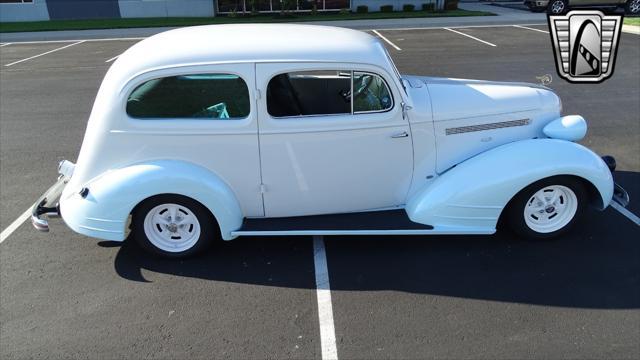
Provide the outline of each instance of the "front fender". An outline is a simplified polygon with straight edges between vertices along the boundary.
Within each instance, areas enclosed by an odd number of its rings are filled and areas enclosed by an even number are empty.
[[[407,202],[406,211],[412,221],[439,227],[451,227],[489,231],[494,230],[501,212],[513,196],[527,186],[541,179],[557,175],[573,175],[584,179],[591,183],[598,191],[603,209],[609,204],[613,195],[613,179],[610,171],[602,159],[590,150],[576,143],[554,139],[530,139],[499,146],[460,163],[414,194]]]
[[[232,239],[231,231],[237,230],[242,224],[243,216],[240,206],[232,190],[225,182],[212,172],[200,166],[183,161],[161,160],[133,165],[110,171],[84,185],[90,190],[85,199],[76,192],[65,189],[60,201],[60,212],[66,224],[75,231],[88,236],[111,240],[122,241],[125,237],[125,227],[128,216],[137,204],[150,197],[161,194],[177,194],[189,197],[201,203],[211,211],[218,223],[224,239]]]

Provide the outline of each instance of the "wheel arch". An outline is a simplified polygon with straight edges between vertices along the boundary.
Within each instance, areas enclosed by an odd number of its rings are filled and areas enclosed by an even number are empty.
[[[60,201],[61,213],[66,223],[75,231],[93,237],[119,241],[124,240],[125,226],[127,219],[136,207],[149,198],[165,194],[173,194],[187,197],[202,204],[212,215],[219,227],[223,239],[228,240],[235,238],[230,233],[240,227],[244,217],[239,203],[232,189],[217,175],[204,167],[184,161],[174,160],[157,160],[128,166],[110,171],[84,185],[89,191],[85,199],[77,194],[70,194]]]
[[[589,192],[591,203],[602,210],[609,204],[613,195],[613,181],[611,173],[602,159],[590,150],[578,144],[563,140],[551,139],[530,139],[515,142],[494,148],[462,162],[419,190],[407,202],[406,211],[412,221],[437,227],[443,226],[474,230],[494,230],[507,204],[521,191],[537,181],[554,176],[573,176],[581,179]]]

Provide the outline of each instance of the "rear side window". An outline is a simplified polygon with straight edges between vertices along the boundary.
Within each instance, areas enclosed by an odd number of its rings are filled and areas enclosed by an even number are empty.
[[[160,118],[183,118],[221,120],[246,118],[250,111],[249,95],[247,86],[243,79],[236,75],[228,74],[195,74],[168,77],[150,80],[136,87],[128,98],[126,106],[127,114],[132,117],[141,119]]]
[[[367,72],[331,70],[332,71],[310,71],[279,74],[271,79],[267,88],[267,109],[269,114],[274,117],[307,116],[342,114],[355,114],[365,112],[379,112],[389,110],[393,105],[393,99],[386,83],[380,76]]]

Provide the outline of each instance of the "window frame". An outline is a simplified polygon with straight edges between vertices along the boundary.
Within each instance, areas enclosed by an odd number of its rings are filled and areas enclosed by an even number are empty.
[[[349,116],[389,112],[393,110],[395,106],[395,98],[392,90],[384,76],[372,71],[349,69],[342,69],[316,68],[318,69],[297,70],[283,71],[274,73],[270,78],[266,85],[265,94],[265,112],[273,119],[278,120],[282,119],[303,118],[330,117],[333,116]],[[269,105],[266,99],[266,92],[268,91],[269,85],[274,78],[283,74],[297,73],[314,72],[317,71],[325,71],[348,72],[350,73],[350,91],[351,95],[350,108],[350,112],[346,113],[321,114],[301,115],[279,116],[273,116],[269,111]],[[380,78],[384,83],[391,98],[391,105],[388,109],[378,110],[360,111],[354,112],[353,90],[354,82],[354,72],[374,75]]]
[[[251,118],[254,108],[252,92],[250,85],[242,74],[235,72],[222,70],[222,71],[203,69],[202,70],[178,72],[165,75],[155,75],[137,79],[136,83],[130,83],[126,85],[122,105],[123,114],[131,121],[140,122],[165,122],[175,120],[180,120],[181,122],[214,123],[228,123],[230,119],[234,123],[240,121],[244,121]],[[231,75],[236,76],[243,81],[247,91],[249,110],[246,116],[242,117],[237,117],[225,119],[197,117],[136,117],[131,115],[127,110],[127,104],[133,92],[141,86],[151,81],[174,77],[187,76],[196,76],[199,75]]]

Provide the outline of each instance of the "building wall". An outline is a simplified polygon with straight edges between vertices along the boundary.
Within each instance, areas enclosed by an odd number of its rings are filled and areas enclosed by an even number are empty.
[[[351,10],[356,11],[357,7],[363,5],[369,6],[368,7],[369,12],[376,12],[380,11],[380,7],[386,5],[393,5],[395,11],[401,11],[404,4],[411,4],[415,5],[416,10],[421,10],[423,3],[434,3],[436,0],[351,0]]]
[[[49,15],[46,2],[45,0],[34,0],[30,3],[0,3],[0,22],[32,21],[44,21],[49,20]]]
[[[215,15],[213,0],[118,0],[121,16],[125,18],[156,17],[209,17]]]

